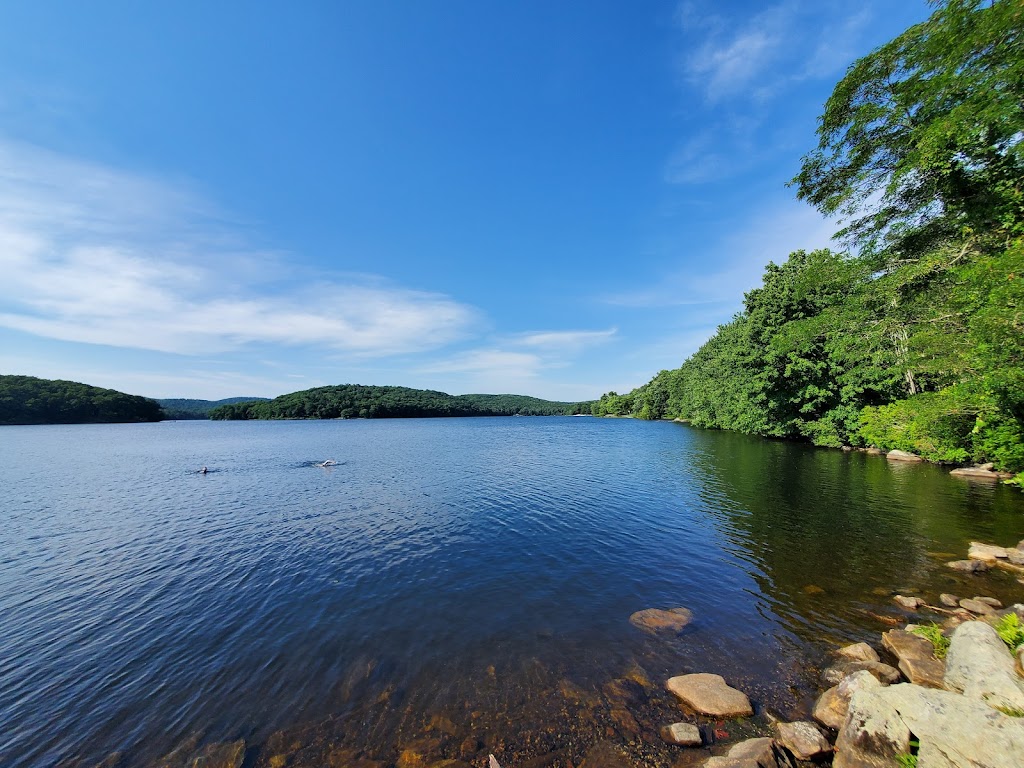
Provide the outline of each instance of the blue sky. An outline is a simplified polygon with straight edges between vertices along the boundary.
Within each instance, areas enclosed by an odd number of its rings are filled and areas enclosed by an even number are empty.
[[[388,384],[466,392],[512,392],[568,401],[640,386],[660,369],[676,367],[735,312],[769,260],[782,261],[792,249],[826,246],[834,228],[784,187],[813,143],[820,107],[849,63],[929,14],[924,0],[784,0],[780,2],[482,2],[471,0],[264,3],[38,2],[7,4],[0,14],[0,372],[70,379],[155,397],[271,396],[330,383]]]

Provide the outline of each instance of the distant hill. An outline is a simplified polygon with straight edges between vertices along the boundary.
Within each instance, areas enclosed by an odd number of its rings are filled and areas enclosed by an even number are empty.
[[[234,397],[214,401],[195,399],[166,398],[156,400],[164,410],[167,419],[178,420],[196,420],[207,419],[211,410],[216,407],[244,402],[264,401],[269,398],[249,397]]]
[[[487,395],[483,394],[455,396],[436,391],[387,386],[339,385],[311,389],[284,395],[269,401],[243,402],[221,406],[212,410],[208,418],[217,420],[374,418],[397,418],[459,416],[570,415],[576,413],[590,413],[591,402],[574,403],[549,401],[520,395]]]
[[[157,422],[165,417],[159,404],[151,399],[65,380],[49,380],[26,376],[0,375],[0,425],[35,424]]]

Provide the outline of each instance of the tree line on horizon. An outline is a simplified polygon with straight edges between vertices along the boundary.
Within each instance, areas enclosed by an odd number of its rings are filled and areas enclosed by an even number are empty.
[[[158,422],[166,417],[160,405],[152,399],[65,380],[48,380],[28,376],[0,375],[0,425]]]
[[[798,197],[845,224],[837,237],[844,250],[793,251],[782,264],[768,263],[759,287],[745,294],[742,309],[678,369],[661,371],[651,381],[626,395],[608,392],[593,406],[593,414],[684,419],[699,427],[728,429],[761,436],[805,439],[822,446],[867,445],[908,451],[941,462],[993,462],[998,469],[1019,473],[1015,482],[1024,483],[1024,139],[1024,5],[1010,0],[942,0],[929,18],[853,64],[835,87],[818,121],[818,146],[805,156],[792,184]]]
[[[390,418],[500,416],[537,416],[589,414],[593,401],[578,403],[549,401],[522,395],[495,395],[475,394],[454,396],[442,392],[393,386],[375,386],[348,384],[322,387],[286,394],[272,400],[244,402],[223,405],[210,411],[209,418],[213,420]]]

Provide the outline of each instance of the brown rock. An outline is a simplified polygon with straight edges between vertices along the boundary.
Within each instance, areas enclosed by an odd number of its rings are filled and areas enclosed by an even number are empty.
[[[958,468],[950,471],[951,476],[974,480],[979,480],[991,482],[995,482],[1012,477],[1012,474],[993,471],[991,467],[987,468],[982,466],[978,467],[970,467]]]
[[[590,749],[580,764],[580,768],[631,768],[630,764],[623,751],[610,742],[601,740]]]
[[[660,632],[679,632],[692,621],[693,616],[691,610],[681,607],[666,610],[650,608],[635,612],[629,618],[631,623],[642,630],[652,634]]]
[[[853,661],[866,661],[879,662],[880,659],[877,653],[869,644],[862,642],[841,647],[836,653],[840,657]]]
[[[971,599],[964,599],[959,602],[960,607],[975,614],[980,615],[995,614],[995,609],[986,603]]]
[[[858,671],[868,671],[881,682],[887,685],[896,683],[901,679],[899,670],[889,665],[879,662],[845,662],[831,667],[825,670],[822,675],[822,681],[829,685],[837,685],[845,678]]]
[[[831,753],[832,749],[828,741],[820,731],[813,723],[805,721],[787,723],[781,722],[776,724],[777,739],[797,760],[809,761]]]
[[[891,461],[915,462],[915,463],[925,461],[921,457],[911,453],[899,450],[893,450],[886,453],[886,458]]]
[[[700,673],[672,677],[666,683],[666,688],[688,706],[697,712],[715,717],[729,718],[750,716],[754,713],[749,700],[744,693],[728,686],[722,677],[714,674]]]
[[[907,658],[931,658],[934,652],[934,648],[931,642],[925,638],[911,632],[900,629],[893,629],[882,634],[882,645],[899,660]]]
[[[770,766],[775,764],[773,739],[766,737],[759,737],[745,740],[732,746],[727,754],[728,758],[735,760],[745,760],[754,759],[759,765]]]
[[[884,685],[867,671],[859,671],[845,678],[840,684],[825,691],[819,698],[814,707],[813,716],[819,723],[835,731],[840,730],[846,718],[851,697],[858,690],[865,688],[877,688]]]
[[[999,609],[1003,608],[1003,604],[998,599],[990,597],[980,596],[975,596],[972,600],[986,604],[995,609]]]
[[[726,756],[715,756],[708,759],[702,768],[765,768],[765,766],[757,760],[749,758],[734,758]]]
[[[945,666],[944,662],[931,656],[926,658],[916,657],[903,658],[899,662],[899,669],[911,683],[926,687],[940,689],[944,688],[943,680],[945,673]]]
[[[981,560],[989,563],[993,563],[999,559],[1006,559],[1008,556],[1008,550],[1003,547],[977,542],[971,542],[969,547],[968,558],[974,560]]]
[[[680,746],[695,747],[702,745],[702,736],[699,728],[693,724],[680,722],[665,726],[660,729],[660,734],[663,740],[668,743]]]
[[[897,595],[892,599],[897,603],[903,607],[912,610],[916,610],[921,605],[923,601],[915,597],[909,597],[901,595]]]
[[[970,573],[980,573],[989,570],[989,564],[983,560],[975,559],[961,560],[948,562],[947,566],[955,570]]]
[[[942,593],[939,597],[940,602],[945,606],[950,607],[957,607],[959,604],[959,598],[955,595],[948,593]]]

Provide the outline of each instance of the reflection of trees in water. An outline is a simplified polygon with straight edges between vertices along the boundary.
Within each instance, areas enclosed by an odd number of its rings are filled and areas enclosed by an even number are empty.
[[[823,631],[845,639],[860,629],[875,628],[857,607],[887,605],[888,590],[929,588],[939,582],[945,587],[955,576],[945,569],[944,560],[963,557],[970,538],[1010,540],[1024,507],[1024,499],[1004,489],[958,483],[939,467],[891,463],[883,457],[837,451],[731,433],[693,430],[692,461],[698,469],[692,476],[705,479],[701,491],[710,517],[728,538],[735,553],[752,564],[751,572],[763,594],[766,606],[788,630],[813,641]]]

